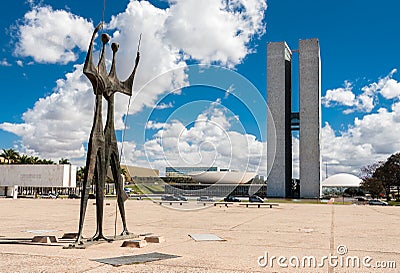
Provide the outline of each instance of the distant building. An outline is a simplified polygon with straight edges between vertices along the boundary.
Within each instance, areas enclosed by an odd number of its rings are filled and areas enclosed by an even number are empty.
[[[249,172],[229,171],[210,171],[206,172],[194,172],[187,174],[195,180],[203,184],[244,184],[250,181],[255,178],[256,174],[255,172]]]
[[[159,170],[155,169],[140,167],[128,165],[120,165],[121,169],[124,169],[125,171],[123,176],[124,182],[129,183],[127,184],[134,183],[144,183],[149,182],[160,181],[159,174]],[[114,184],[112,183],[111,185],[107,184],[106,187],[106,193],[115,193],[114,188]],[[111,171],[111,167],[109,167],[107,171],[107,175],[108,181],[112,181],[113,179],[112,173]]]
[[[253,194],[258,194],[265,198],[266,188],[265,180],[257,176],[255,172],[239,172],[214,166],[212,167],[166,167],[166,177],[163,179],[165,183],[165,193],[172,194],[177,194],[198,196],[203,195],[222,197],[229,195],[246,196]]]
[[[359,189],[360,185],[362,181],[361,179],[354,175],[345,173],[340,173],[331,176],[324,180],[321,184],[321,191],[323,196],[342,196],[345,191],[351,188],[355,189]]]
[[[216,172],[220,171],[220,168],[218,167],[166,167],[166,171],[165,173],[166,177],[191,177],[187,174],[191,173],[196,172],[209,172],[211,171]]]
[[[128,181],[132,181],[135,177],[159,177],[159,170],[155,169],[140,167],[128,165],[122,165],[121,163],[121,168],[126,170],[126,176]]]
[[[66,191],[76,188],[76,166],[70,165],[57,165],[53,164],[45,165],[29,165],[9,164],[0,165],[0,195],[17,197],[18,193],[33,194],[40,193],[38,194],[65,190]]]
[[[241,184],[246,183],[253,179],[256,176],[256,172],[246,172],[232,171],[229,169],[223,169],[219,167],[214,166],[210,167],[166,167],[166,177],[173,178],[191,178],[195,181],[206,184],[213,184],[217,183],[224,184]]]
[[[267,45],[267,100],[268,108],[271,114],[267,116],[267,168],[270,172],[268,178],[268,197],[293,198],[299,193],[301,198],[318,198],[320,193],[321,171],[321,146],[320,142],[321,130],[321,71],[320,48],[318,39],[299,40],[299,47],[297,51],[292,51],[285,42],[272,42]],[[292,185],[292,131],[299,131],[299,166],[300,182],[298,191],[294,191]],[[298,77],[299,112],[292,112],[292,62],[292,56],[293,52],[298,52],[298,68],[295,72]]]

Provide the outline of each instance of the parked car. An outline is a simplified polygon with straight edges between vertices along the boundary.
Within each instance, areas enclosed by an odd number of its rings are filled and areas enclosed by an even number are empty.
[[[49,193],[48,194],[44,194],[40,196],[41,198],[56,199],[58,198],[58,195],[57,194]]]
[[[251,195],[253,196],[249,196],[249,202],[263,203],[263,199],[260,197],[256,195]]]
[[[216,201],[212,198],[207,196],[200,196],[198,199],[197,197],[197,201],[202,202],[214,202]]]
[[[224,198],[224,202],[241,202],[241,200],[231,195],[228,196]]]
[[[180,201],[187,201],[187,198],[182,195],[177,194],[173,196],[178,199]]]
[[[90,193],[88,197],[88,199],[96,199],[96,195],[94,193]]]
[[[371,200],[367,203],[372,206],[372,205],[381,206],[388,206],[388,203],[387,202],[375,199],[374,201],[374,199],[372,200]]]
[[[177,197],[170,195],[163,195],[161,198],[161,200],[166,201],[180,201]]]
[[[81,197],[78,195],[73,193],[68,195],[68,199],[78,199]]]
[[[365,202],[369,200],[365,197],[361,196],[360,196],[359,197],[355,197],[355,200],[359,202]]]
[[[130,188],[124,188],[124,191],[129,195],[133,190]]]

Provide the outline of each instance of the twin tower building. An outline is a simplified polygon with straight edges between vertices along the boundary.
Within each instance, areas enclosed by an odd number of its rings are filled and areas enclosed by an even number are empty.
[[[269,172],[268,179],[267,196],[271,197],[298,198],[316,198],[320,196],[321,167],[320,137],[321,133],[321,76],[320,49],[318,39],[300,40],[298,50],[291,50],[285,42],[272,42],[267,45],[267,103],[270,113],[267,118],[267,163]],[[292,181],[292,131],[299,131],[299,190]],[[298,54],[299,100],[299,112],[292,112],[292,62],[294,54]]]

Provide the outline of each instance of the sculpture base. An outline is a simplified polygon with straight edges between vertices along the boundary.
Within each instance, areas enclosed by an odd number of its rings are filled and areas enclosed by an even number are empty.
[[[111,241],[104,240],[94,241],[91,239],[82,240],[82,242],[75,242],[71,244],[64,246],[63,249],[85,249],[91,246],[101,244],[107,242],[117,241],[131,239],[139,238],[139,235],[135,234],[131,233],[133,234],[123,235],[118,235],[114,237],[110,237]]]
[[[141,248],[142,248],[146,246],[147,245],[147,241],[139,239],[135,240],[125,240],[121,246],[122,247]]]
[[[34,236],[32,240],[32,242],[37,243],[43,243],[47,244],[56,243],[58,242],[58,238],[57,240],[56,236]]]

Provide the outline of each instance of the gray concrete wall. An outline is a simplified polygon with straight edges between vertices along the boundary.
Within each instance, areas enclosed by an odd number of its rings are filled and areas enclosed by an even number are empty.
[[[267,191],[267,197],[287,197],[288,184],[291,180],[292,171],[291,154],[290,120],[291,106],[291,60],[292,56],[291,51],[285,42],[275,42],[267,44],[267,104],[271,113],[267,118],[267,160],[268,170],[271,170],[268,176],[267,181],[268,184]]]
[[[15,185],[18,186],[47,187],[76,187],[76,166],[70,165],[27,165],[9,164],[0,165],[0,186],[4,187],[6,186],[11,187]]]
[[[310,39],[306,40],[300,40],[299,45],[299,65],[300,72],[299,76],[300,96],[300,157],[300,198],[312,198],[320,196],[321,168],[320,133],[321,135],[321,92],[320,49],[318,39]]]

